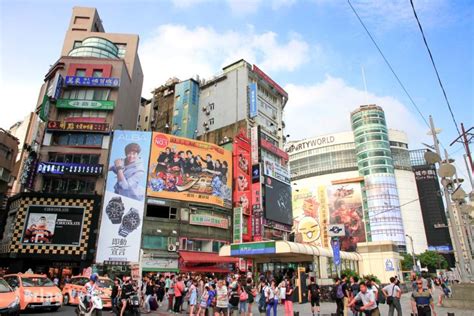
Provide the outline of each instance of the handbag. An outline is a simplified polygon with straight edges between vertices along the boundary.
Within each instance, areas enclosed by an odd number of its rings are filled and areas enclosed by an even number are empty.
[[[389,305],[393,303],[394,299],[393,295],[394,293],[394,289],[395,285],[393,285],[392,289],[392,293],[390,297],[389,295],[386,299],[387,306],[388,305]]]
[[[240,301],[247,301],[248,297],[248,295],[246,291],[244,290],[242,290],[240,294]]]

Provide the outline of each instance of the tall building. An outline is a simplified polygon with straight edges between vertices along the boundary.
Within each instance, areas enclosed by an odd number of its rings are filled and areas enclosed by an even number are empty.
[[[197,135],[197,131],[199,100],[199,82],[192,79],[190,79],[180,82],[175,85],[175,100],[171,130],[172,134],[178,136],[193,139],[195,139]]]
[[[10,200],[10,217],[11,229],[5,231],[3,242],[8,244],[10,262],[12,270],[23,271],[29,268],[46,273],[52,267],[53,262],[76,273],[91,263],[94,257],[97,223],[100,207],[100,202],[104,189],[111,131],[116,129],[135,130],[143,80],[143,75],[138,54],[139,35],[106,33],[96,8],[74,7],[59,59],[54,63],[46,74],[40,92],[36,112],[45,125],[41,147],[37,152],[36,168],[30,170],[35,176],[31,189],[34,193],[21,193]],[[48,232],[47,236],[40,237],[35,230],[38,225]]]
[[[171,78],[166,81],[166,83],[157,88],[152,91],[152,119],[151,130],[158,132],[165,133],[171,133],[172,121],[174,109],[175,99],[175,85],[181,81],[176,78]]]
[[[318,136],[304,140],[287,143],[287,151],[290,157],[290,167],[293,186],[293,214],[295,222],[296,238],[305,241],[328,247],[327,224],[345,223],[350,233],[342,244],[343,250],[355,250],[357,242],[391,240],[396,241],[394,234],[403,236],[407,234],[413,237],[415,252],[420,253],[427,249],[425,230],[418,225],[423,221],[414,174],[411,169],[406,134],[400,131],[387,129],[381,107],[369,107],[375,110],[374,114],[369,114],[360,121],[357,115],[358,111],[353,112],[353,131]],[[305,238],[303,232],[299,230],[300,222],[304,224],[308,221],[314,221],[310,218],[315,218],[319,228],[317,237]],[[398,241],[399,250],[411,252],[411,245],[408,250]]]
[[[3,210],[5,209],[5,198],[11,189],[12,184],[14,179],[14,171],[16,163],[16,158],[18,151],[19,140],[13,135],[9,132],[0,128],[0,209]]]
[[[137,121],[137,125],[136,129],[142,131],[149,131],[151,130],[151,126],[153,122],[152,101],[144,98],[141,98]]]

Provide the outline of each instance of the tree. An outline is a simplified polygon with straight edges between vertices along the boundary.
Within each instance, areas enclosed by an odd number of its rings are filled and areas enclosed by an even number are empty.
[[[413,258],[411,254],[403,254],[403,258],[401,262],[402,270],[403,271],[411,271],[413,268]]]
[[[418,259],[419,259],[422,267],[427,267],[430,273],[431,272],[436,272],[436,269],[444,269],[448,268],[448,262],[443,256],[436,252],[432,251],[425,251],[425,252],[418,255]]]
[[[345,269],[341,271],[341,275],[343,275],[347,276],[348,280],[351,277],[358,277],[356,278],[360,280],[360,276],[359,275],[356,271],[349,269]]]

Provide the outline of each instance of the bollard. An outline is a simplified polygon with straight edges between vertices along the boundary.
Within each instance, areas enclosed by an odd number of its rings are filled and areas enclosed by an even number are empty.
[[[294,311],[293,316],[299,316],[299,311]]]
[[[451,313],[449,312],[448,311],[447,316],[455,316],[455,313]]]

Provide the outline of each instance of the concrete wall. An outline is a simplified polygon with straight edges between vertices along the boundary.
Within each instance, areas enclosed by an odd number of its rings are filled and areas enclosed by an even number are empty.
[[[377,276],[382,283],[390,283],[389,278],[398,275],[399,280],[402,280],[401,265],[402,256],[396,251],[396,245],[391,241],[378,241],[376,242],[357,243],[358,253],[362,256],[362,260],[359,263],[359,273],[361,276],[371,274]],[[391,270],[392,266],[394,270]]]

